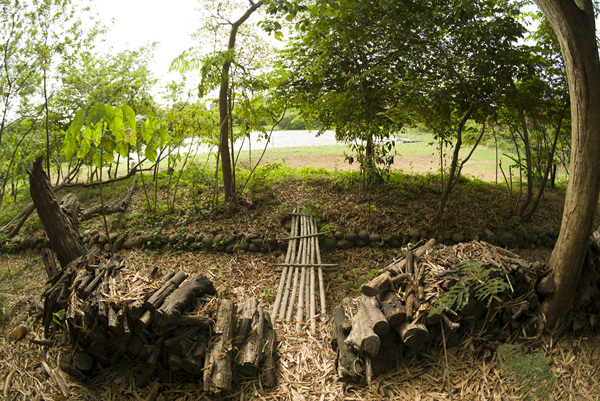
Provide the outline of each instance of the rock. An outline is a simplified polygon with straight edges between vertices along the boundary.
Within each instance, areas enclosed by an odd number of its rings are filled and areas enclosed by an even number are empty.
[[[387,244],[390,244],[393,240],[393,236],[390,234],[383,234],[382,237],[382,241]]]
[[[447,241],[452,240],[452,232],[448,230],[445,230],[442,235],[442,239],[443,241]]]
[[[499,234],[497,239],[498,241],[501,246],[506,247],[514,243],[515,241],[515,236],[511,233],[507,231],[501,230]]]
[[[214,244],[222,245],[225,238],[224,235],[220,234],[219,234],[215,236],[213,240]]]
[[[120,234],[115,241],[113,247],[116,249],[114,250],[118,250],[122,249],[125,242],[125,236],[122,234]]]
[[[118,237],[119,235],[119,233],[115,232],[109,234],[109,239],[111,243],[114,243]]]
[[[232,235],[225,237],[224,243],[225,245],[229,245],[235,243],[237,239],[237,237],[233,235]]]
[[[207,235],[202,238],[202,243],[204,247],[208,248],[212,247],[213,243],[213,238],[211,235]]]
[[[109,243],[106,243],[103,247],[102,249],[106,252],[110,252],[111,251],[111,247]]]
[[[519,229],[515,232],[515,236],[518,249],[519,248],[525,248],[528,246],[528,242],[524,239],[524,237]]]
[[[108,243],[108,239],[105,234],[99,234],[97,241],[97,242],[101,247]]]
[[[260,250],[260,246],[253,242],[249,244],[248,250],[251,252],[259,252]]]
[[[172,245],[176,244],[178,240],[178,235],[176,234],[170,234],[168,238],[168,242]]]
[[[189,245],[190,244],[196,241],[196,237],[193,235],[189,233],[185,235],[185,243],[186,241]]]
[[[230,254],[234,252],[237,247],[237,244],[231,243],[225,246],[225,252]]]
[[[495,243],[497,239],[496,235],[492,231],[487,228],[486,228],[482,236],[485,240],[491,244],[493,244]]]
[[[251,240],[259,238],[259,235],[255,233],[250,233],[252,234],[247,235],[247,237],[246,237],[248,241],[252,241]]]
[[[340,231],[336,231],[334,235],[334,237],[336,240],[340,240],[344,238],[344,233]]]
[[[368,243],[368,241],[360,240],[362,239],[358,239],[355,241],[355,245],[359,247],[365,247]]]
[[[254,238],[250,240],[251,243],[256,245],[260,247],[263,243],[264,242],[262,238]]]
[[[354,232],[350,232],[346,233],[345,239],[353,243],[354,243],[359,239],[357,234]]]
[[[369,237],[370,242],[373,243],[379,244],[382,242],[382,238],[380,234],[374,234],[376,233],[372,234]]]
[[[132,249],[135,245],[135,240],[131,238],[128,238],[124,240],[123,247],[125,249]]]
[[[201,242],[195,241],[194,241],[189,245],[191,250],[199,250],[201,247]]]
[[[408,234],[408,236],[412,239],[419,239],[420,235],[420,233],[418,229],[414,228],[410,228]]]
[[[291,231],[292,224],[291,220],[288,220],[284,225],[284,229],[289,232],[290,231]]]
[[[323,241],[323,249],[327,250],[328,251],[332,251],[336,249],[338,242],[335,238],[328,238]],[[340,241],[344,241],[343,238],[342,240],[338,240]]]
[[[363,241],[368,241],[370,236],[369,232],[366,230],[362,230],[358,232],[358,238]]]
[[[451,238],[455,243],[460,243],[464,242],[465,238],[464,234],[460,233],[454,233]]]
[[[239,248],[243,251],[247,251],[249,248],[249,243],[244,239],[240,242]]]
[[[348,240],[344,239],[337,241],[337,248],[340,249],[345,250],[350,249],[353,245],[353,243]]]

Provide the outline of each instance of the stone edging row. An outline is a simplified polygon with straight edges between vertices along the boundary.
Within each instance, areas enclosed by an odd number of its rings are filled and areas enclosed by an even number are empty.
[[[411,229],[405,234],[380,234],[362,230],[358,232],[337,232],[322,236],[320,240],[320,248],[326,251],[341,250],[357,247],[376,247],[399,248],[410,242],[415,242],[422,238],[436,238],[438,242],[447,245],[452,245],[473,240],[481,240],[504,247],[525,249],[526,248],[553,248],[558,236],[558,230],[541,230],[536,228],[530,229],[521,226],[512,231],[500,229],[492,230],[486,229],[481,233],[474,236],[446,231],[440,234],[432,234],[424,230]],[[109,239],[113,245],[113,251],[124,249],[150,249],[163,251],[180,250],[201,250],[225,252],[257,252],[284,251],[288,245],[286,240],[264,238],[257,234],[243,234],[231,235],[219,234],[181,235],[173,234],[162,236],[153,236],[146,233],[128,237],[119,233],[110,233],[110,238],[96,230],[87,230],[81,233],[87,245],[98,245],[106,251],[110,250]],[[0,253],[14,252],[36,253],[50,244],[47,238],[26,238],[21,240],[15,239],[0,245]]]

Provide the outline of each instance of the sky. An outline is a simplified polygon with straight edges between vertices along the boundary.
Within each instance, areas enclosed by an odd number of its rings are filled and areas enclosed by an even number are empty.
[[[101,0],[92,2],[94,9],[98,12],[100,19],[109,29],[104,44],[100,45],[100,50],[107,50],[111,47],[117,52],[139,48],[140,46],[154,42],[158,42],[155,52],[154,59],[150,67],[158,79],[166,82],[179,77],[178,73],[168,73],[171,61],[188,48],[194,46],[194,42],[190,35],[201,25],[200,12],[196,10],[199,0]]]

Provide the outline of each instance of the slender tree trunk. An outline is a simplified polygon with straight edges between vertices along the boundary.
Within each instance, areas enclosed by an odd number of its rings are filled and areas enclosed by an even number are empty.
[[[231,66],[231,60],[226,60],[223,64],[221,76],[221,83],[219,93],[220,140],[219,149],[221,160],[222,171],[225,199],[230,200],[234,194],[234,189],[232,165],[232,160],[229,147],[229,121],[230,117],[229,96],[229,73]],[[236,38],[239,27],[264,3],[264,0],[255,3],[250,0],[250,6],[242,16],[238,20],[231,24],[231,28],[228,45],[228,50],[233,50],[235,47]]]
[[[571,102],[572,128],[572,142],[570,172],[560,233],[550,261],[550,266],[553,270],[556,289],[554,293],[545,299],[543,307],[549,329],[556,326],[570,309],[574,301],[580,280],[587,242],[592,230],[593,215],[597,207],[600,188],[600,115],[597,111],[600,107],[600,65],[596,39],[594,9],[592,0],[535,0],[548,19],[557,35],[565,62]]]

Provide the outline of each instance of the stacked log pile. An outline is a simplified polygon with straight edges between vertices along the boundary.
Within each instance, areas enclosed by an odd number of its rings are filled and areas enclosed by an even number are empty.
[[[189,275],[185,272],[169,273],[161,278],[135,270],[118,256],[106,257],[96,248],[69,264],[63,271],[55,273],[44,296],[44,326],[47,337],[53,329],[63,329],[63,342],[72,344],[73,352],[63,355],[60,368],[76,376],[93,375],[99,368],[119,362],[123,356],[145,363],[145,371],[136,381],[137,386],[144,386],[154,373],[168,377],[175,371],[202,381],[206,392],[225,393],[230,391],[235,380],[260,377],[262,386],[271,387],[275,385],[275,364],[276,338],[270,316],[263,309],[255,297],[238,306],[232,301],[215,297],[217,292],[212,282],[203,275]]]
[[[528,263],[509,251],[484,242],[473,242],[452,246],[436,245],[434,239],[417,249],[406,252],[405,256],[381,269],[380,274],[362,287],[363,295],[357,299],[345,299],[332,312],[332,347],[337,350],[337,371],[339,380],[369,383],[376,376],[399,365],[401,359],[413,357],[427,346],[455,346],[468,334],[479,340],[480,352],[491,356],[494,341],[511,341],[518,338],[532,339],[539,335],[543,317],[541,307],[544,297],[553,292],[553,280],[550,270],[540,263]],[[600,308],[600,292],[598,276],[595,267],[598,260],[597,252],[593,258],[596,262],[587,264],[581,286],[579,300],[569,327],[577,332],[595,328],[597,315]],[[489,277],[502,279],[506,284],[503,291],[484,299],[478,299],[469,270],[458,268],[462,262],[480,260],[482,268],[489,270]],[[469,289],[468,299],[464,298],[450,308],[439,308],[440,300],[445,293],[455,290],[460,284]]]

